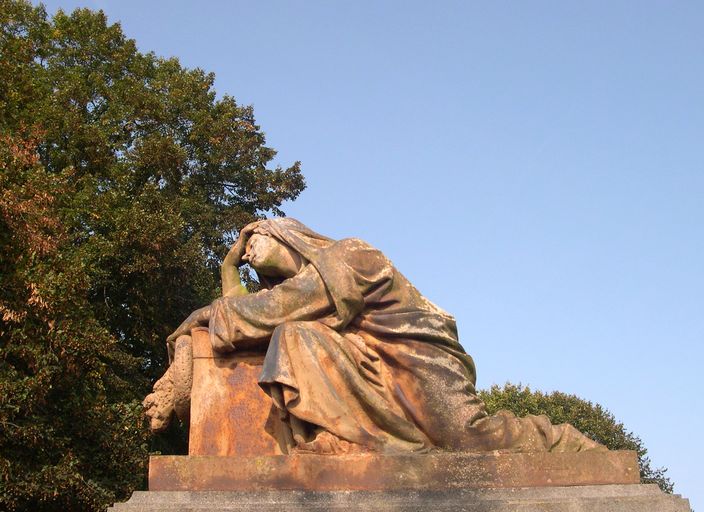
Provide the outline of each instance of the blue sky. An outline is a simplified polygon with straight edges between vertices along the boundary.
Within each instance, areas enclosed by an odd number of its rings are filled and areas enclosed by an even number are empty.
[[[704,508],[701,469],[704,411],[700,379],[704,354],[704,3],[692,1],[373,2],[369,1],[89,1],[46,1],[49,12],[83,6],[101,9],[146,51],[179,58],[184,65],[216,72],[216,90],[252,106],[282,166],[301,159],[309,187],[286,211],[312,228],[334,238],[358,236],[378,247],[432,300],[457,317],[462,343],[477,361],[479,387],[517,381],[545,391],[562,390],[602,404],[645,442],[655,466],[668,466],[670,477],[695,508]]]

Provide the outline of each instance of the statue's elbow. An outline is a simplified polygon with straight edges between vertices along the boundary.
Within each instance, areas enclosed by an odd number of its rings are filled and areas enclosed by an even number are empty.
[[[212,348],[214,352],[223,354],[231,352],[235,350],[234,344],[220,336],[216,333],[212,332],[210,338]]]

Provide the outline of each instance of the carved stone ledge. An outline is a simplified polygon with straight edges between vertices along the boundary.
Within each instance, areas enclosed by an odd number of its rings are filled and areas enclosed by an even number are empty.
[[[201,512],[205,511],[300,512],[349,511],[402,512],[453,511],[462,512],[691,512],[688,500],[664,493],[655,485],[614,485],[496,489],[455,489],[435,491],[271,491],[236,492],[232,491],[206,491],[194,492],[180,491],[136,492],[128,503],[114,505],[113,512]]]
[[[639,472],[635,451],[610,451],[606,452],[561,453],[441,453],[398,455],[367,454],[336,456],[307,455],[240,457],[184,456],[154,456],[150,458],[149,477],[149,489],[153,491],[205,491],[251,491],[268,489],[329,490],[365,490],[501,488],[614,484],[638,484]]]

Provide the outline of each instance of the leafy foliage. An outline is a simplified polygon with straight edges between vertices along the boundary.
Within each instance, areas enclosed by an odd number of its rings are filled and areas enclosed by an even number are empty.
[[[617,421],[612,414],[601,406],[582,399],[576,396],[558,392],[547,394],[537,391],[533,391],[528,387],[508,383],[501,387],[494,385],[488,390],[480,391],[479,396],[485,403],[490,414],[506,409],[519,416],[544,414],[550,418],[554,424],[569,423],[592,439],[613,450],[635,450],[638,456],[642,483],[656,483],[664,492],[673,493],[673,484],[666,475],[666,468],[653,468],[642,440],[631,432],[627,431],[623,424]]]
[[[305,185],[297,162],[289,168],[269,167],[275,155],[256,124],[252,110],[227,96],[218,99],[212,89],[214,75],[181,67],[178,61],[138,52],[134,41],[125,38],[119,25],[109,25],[103,13],[82,9],[48,18],[44,9],[22,0],[0,0],[0,337],[0,510],[98,510],[143,485],[150,442],[140,402],[165,364],[164,339],[187,314],[219,294],[218,266],[239,228],[267,213],[279,214],[282,202],[296,198]]]

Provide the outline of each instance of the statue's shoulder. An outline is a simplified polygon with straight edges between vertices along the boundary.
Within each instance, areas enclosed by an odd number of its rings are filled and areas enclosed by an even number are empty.
[[[364,253],[372,253],[372,252],[381,254],[380,251],[368,243],[358,238],[344,238],[346,239],[341,239],[332,244],[329,248],[330,252],[340,255],[347,253],[349,254]]]
[[[346,247],[351,249],[355,249],[355,248],[368,250],[371,249],[376,250],[373,246],[365,241],[358,238],[351,237],[338,240],[332,245],[337,245],[341,247]]]
[[[382,252],[365,241],[357,238],[346,238],[337,241],[326,250],[328,256],[336,261],[343,261],[354,268],[391,267],[391,263]]]

